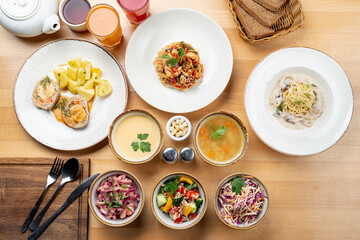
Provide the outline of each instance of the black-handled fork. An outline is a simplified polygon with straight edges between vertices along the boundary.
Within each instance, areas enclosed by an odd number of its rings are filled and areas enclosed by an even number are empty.
[[[51,198],[43,209],[38,215],[32,222],[29,227],[30,230],[33,231],[39,226],[42,219],[52,203],[64,185],[69,182],[73,181],[77,179],[80,173],[80,164],[79,160],[75,158],[70,158],[72,159],[67,160],[62,169],[62,180],[60,184]]]
[[[64,162],[64,161],[57,157],[56,157],[47,178],[47,182],[46,186],[37,201],[29,214],[26,219],[22,227],[21,231],[22,233],[26,232],[34,217],[46,192],[51,185],[56,182],[61,173]]]

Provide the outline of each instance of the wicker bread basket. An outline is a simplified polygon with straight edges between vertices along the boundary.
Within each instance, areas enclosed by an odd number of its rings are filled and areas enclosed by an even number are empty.
[[[229,8],[233,16],[235,22],[240,32],[240,36],[247,42],[252,43],[260,42],[272,39],[276,37],[281,36],[285,34],[295,30],[303,24],[304,20],[304,16],[301,4],[299,0],[288,0],[286,4],[283,7],[285,11],[285,15],[282,17],[271,27],[275,32],[273,35],[266,37],[258,39],[254,39],[250,38],[246,35],[245,31],[237,17],[234,8],[233,4],[238,4],[233,0],[227,0]]]

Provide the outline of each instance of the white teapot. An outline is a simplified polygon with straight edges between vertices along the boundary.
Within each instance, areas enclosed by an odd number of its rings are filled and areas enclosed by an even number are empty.
[[[13,34],[20,37],[33,37],[39,35],[43,33],[50,34],[55,32],[60,29],[60,21],[57,15],[58,7],[58,0],[0,0],[0,24],[7,30]]]

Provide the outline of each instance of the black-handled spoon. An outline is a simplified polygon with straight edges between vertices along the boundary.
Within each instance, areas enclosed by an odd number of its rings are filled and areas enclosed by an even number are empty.
[[[33,231],[38,227],[43,217],[47,211],[53,201],[56,197],[58,193],[66,183],[76,180],[79,175],[80,171],[80,164],[79,160],[75,158],[70,158],[64,165],[62,171],[62,180],[59,186],[49,201],[44,208],[39,214],[32,222],[29,227],[30,230]]]

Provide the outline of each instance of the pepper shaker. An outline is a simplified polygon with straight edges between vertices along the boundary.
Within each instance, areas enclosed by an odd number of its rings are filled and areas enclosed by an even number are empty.
[[[193,149],[189,147],[184,147],[186,148],[183,148],[180,152],[181,161],[187,163],[191,162],[191,160],[192,162],[195,156],[195,154]]]

